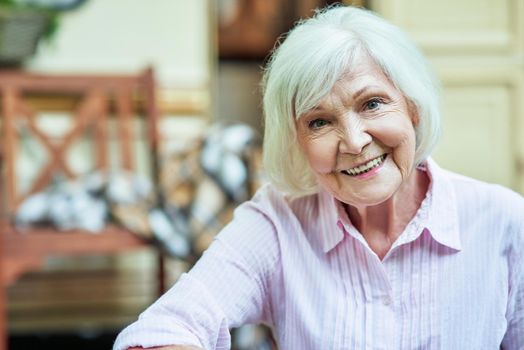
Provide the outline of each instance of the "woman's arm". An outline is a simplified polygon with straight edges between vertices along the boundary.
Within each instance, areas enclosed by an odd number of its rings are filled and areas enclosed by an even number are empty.
[[[145,349],[155,346],[165,346],[165,344],[185,344],[194,346],[186,349],[207,348],[230,348],[231,342],[229,330],[246,323],[260,323],[271,324],[270,282],[280,257],[275,228],[265,215],[246,204],[235,212],[235,218],[218,236],[215,241],[191,270],[180,277],[175,285],[158,300],[140,315],[139,319],[122,331],[116,340],[113,350],[132,349],[138,345]]]
[[[519,214],[520,223],[514,226],[513,230],[516,231],[516,239],[512,250],[516,255],[511,259],[510,268],[510,280],[509,287],[508,304],[506,316],[508,323],[506,333],[502,343],[501,349],[508,350],[524,349],[524,257],[522,252],[524,251],[524,216]],[[517,213],[524,213],[524,200],[516,204]]]
[[[159,347],[149,348],[145,349],[141,347],[136,348],[130,348],[127,350],[201,350],[203,349],[191,346],[185,346],[173,345],[171,346]]]

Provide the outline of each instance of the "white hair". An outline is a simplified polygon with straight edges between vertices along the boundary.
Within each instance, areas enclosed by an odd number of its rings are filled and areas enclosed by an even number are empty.
[[[300,22],[288,33],[285,39],[274,51],[267,64],[262,82],[264,96],[263,101],[265,119],[264,148],[264,168],[271,182],[278,188],[295,197],[311,194],[318,191],[317,182],[298,143],[294,121],[318,104],[330,91],[343,74],[349,71],[356,58],[366,55],[375,61],[395,86],[416,109],[419,121],[416,127],[416,141],[415,164],[419,164],[429,156],[440,136],[440,120],[438,84],[424,57],[411,40],[398,28],[368,10],[345,6],[331,6],[317,12],[314,17]]]

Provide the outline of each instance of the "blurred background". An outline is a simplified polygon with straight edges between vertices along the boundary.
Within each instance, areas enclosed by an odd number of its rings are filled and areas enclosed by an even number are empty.
[[[0,67],[2,147],[2,236],[11,237],[3,240],[0,267],[3,275],[0,296],[0,322],[0,349],[9,340],[9,349],[93,349],[109,349],[118,331],[133,320],[184,272],[188,270],[230,216],[235,205],[249,197],[264,180],[260,162],[262,122],[260,83],[262,67],[277,38],[299,19],[309,17],[315,8],[335,2],[324,0],[0,0]],[[443,139],[432,156],[444,167],[478,179],[501,184],[524,194],[524,0],[440,0],[375,0],[344,2],[370,8],[407,31],[426,54],[442,82]],[[272,345],[264,330],[248,328],[235,334],[235,349],[270,349]],[[99,204],[101,227],[82,226],[71,217],[92,217],[86,206],[64,219],[66,209],[90,200]],[[130,146],[134,172],[124,171],[113,158],[122,161],[126,156],[114,156],[127,141]],[[117,236],[112,240],[94,242],[106,233],[106,226],[116,224],[136,237]],[[44,221],[46,241],[29,241]],[[68,76],[66,91],[55,91],[61,76]],[[71,231],[90,238],[73,243],[67,231]],[[107,80],[131,82],[113,88]],[[105,152],[99,135],[107,135]],[[60,216],[48,212],[53,204]],[[60,206],[51,201],[66,197]],[[129,192],[138,193],[132,199],[125,197]],[[62,248],[44,250],[46,245]],[[49,196],[34,198],[35,193]],[[38,88],[34,92],[24,84]]]

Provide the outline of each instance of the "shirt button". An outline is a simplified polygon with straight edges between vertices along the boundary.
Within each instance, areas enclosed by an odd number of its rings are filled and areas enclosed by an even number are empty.
[[[383,305],[388,306],[392,304],[392,298],[388,295],[385,296],[384,295],[382,299]]]

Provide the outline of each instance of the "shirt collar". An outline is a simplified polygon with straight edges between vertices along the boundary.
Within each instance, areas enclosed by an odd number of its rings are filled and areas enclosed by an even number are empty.
[[[448,174],[445,170],[441,169],[433,159],[428,158],[426,165],[428,173],[430,177],[430,188],[427,195],[430,200],[430,204],[426,226],[433,238],[441,244],[456,250],[462,250],[459,229],[459,223],[456,196],[454,189]]]
[[[458,213],[456,207],[455,193],[452,185],[445,171],[440,168],[433,159],[429,158],[422,164],[430,178],[430,184],[427,195],[415,217],[410,224],[420,219],[416,226],[422,228],[412,237],[399,237],[399,243],[407,243],[417,238],[425,227],[436,242],[455,250],[462,250],[458,226]],[[359,240],[364,241],[363,237],[354,229],[342,203],[326,191],[320,190],[319,195],[322,220],[325,225],[321,238],[323,252],[327,253],[340,243],[344,238],[345,234],[349,234]]]
[[[331,250],[343,240],[345,233],[341,218],[348,217],[341,202],[336,199],[329,193],[321,188],[319,193],[320,207],[320,214],[323,218],[323,223],[327,229],[322,231],[320,239],[321,239],[323,252],[326,253]],[[349,218],[347,218],[348,222]]]

